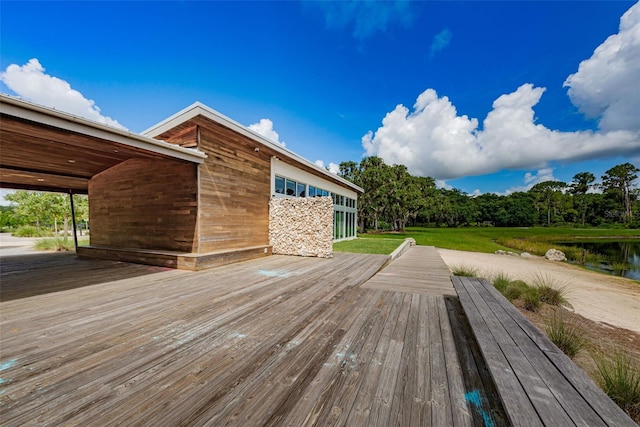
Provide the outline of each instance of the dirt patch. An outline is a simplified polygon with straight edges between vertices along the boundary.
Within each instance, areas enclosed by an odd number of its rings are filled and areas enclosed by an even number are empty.
[[[592,321],[640,333],[640,282],[595,272],[563,262],[548,261],[541,257],[525,258],[515,256],[437,249],[441,256],[450,269],[455,266],[475,269],[480,277],[490,279],[498,273],[506,274],[513,280],[519,279],[531,284],[536,276],[550,277],[558,286],[565,288],[565,296],[575,312]]]

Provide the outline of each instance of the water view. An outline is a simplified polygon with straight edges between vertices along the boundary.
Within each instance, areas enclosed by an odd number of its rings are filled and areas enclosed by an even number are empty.
[[[640,240],[631,239],[616,241],[598,241],[572,242],[564,243],[564,245],[578,247],[587,250],[590,254],[599,254],[600,262],[586,262],[587,267],[610,274],[636,280],[640,280]]]

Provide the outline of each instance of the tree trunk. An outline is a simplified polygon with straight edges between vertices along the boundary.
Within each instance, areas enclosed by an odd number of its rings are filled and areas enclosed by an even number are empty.
[[[67,241],[68,233],[68,224],[69,218],[65,216],[63,221],[64,235],[64,239],[65,243]]]

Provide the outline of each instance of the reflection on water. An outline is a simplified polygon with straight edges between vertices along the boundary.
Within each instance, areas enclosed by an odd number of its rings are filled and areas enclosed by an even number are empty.
[[[591,241],[585,242],[576,242],[564,243],[564,245],[578,247],[585,249],[590,253],[600,255],[600,263],[587,263],[588,267],[611,274],[636,280],[640,280],[640,241],[635,240],[629,240],[598,242]]]

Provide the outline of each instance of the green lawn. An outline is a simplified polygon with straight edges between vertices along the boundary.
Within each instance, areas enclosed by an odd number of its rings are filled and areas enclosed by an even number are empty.
[[[375,238],[369,238],[365,235],[357,239],[334,243],[333,247],[334,251],[339,252],[365,253],[368,254],[382,254],[386,255],[392,253],[403,241],[403,239],[393,238],[383,238],[379,237]]]
[[[389,254],[406,238],[413,237],[418,245],[433,246],[441,248],[468,251],[492,253],[498,250],[514,250],[496,242],[512,239],[527,239],[551,242],[570,241],[580,239],[625,238],[640,238],[640,230],[620,229],[595,229],[533,227],[529,228],[506,227],[434,228],[410,227],[402,233],[391,233],[361,234],[358,239],[334,244],[334,250],[340,252],[380,253]]]

